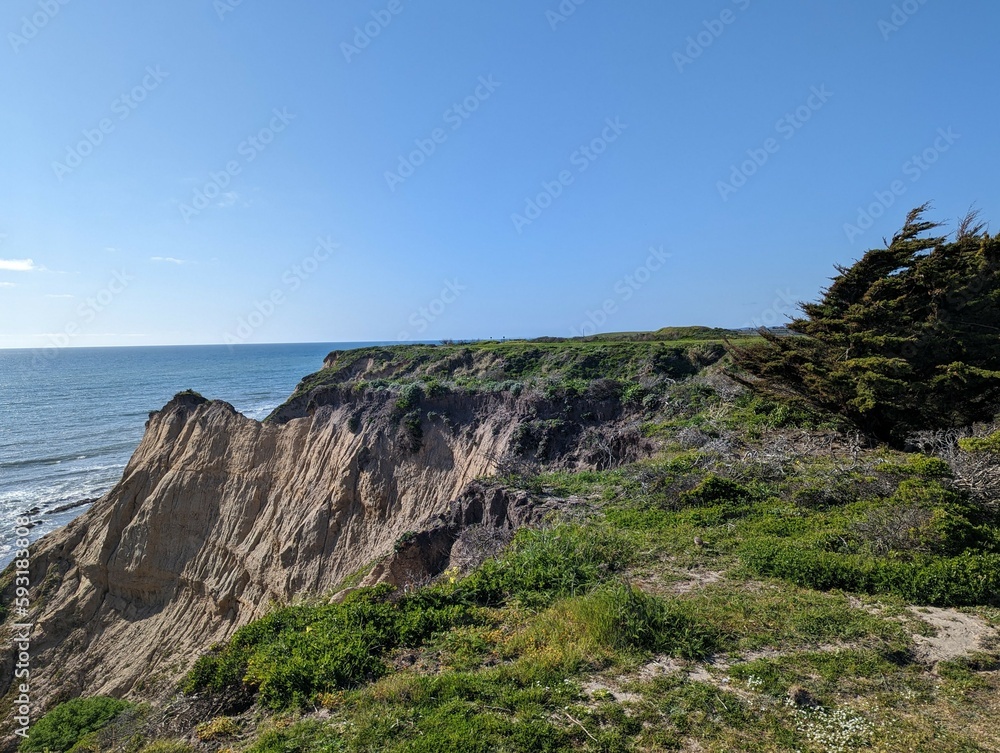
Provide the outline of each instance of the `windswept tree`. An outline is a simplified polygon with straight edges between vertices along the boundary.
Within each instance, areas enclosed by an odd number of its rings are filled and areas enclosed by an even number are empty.
[[[838,273],[819,301],[800,305],[804,315],[787,325],[793,336],[780,336],[762,329],[760,342],[746,347],[729,346],[736,367],[732,376],[753,389],[843,415],[874,438],[898,444],[913,430],[959,426],[994,417],[1000,407],[1000,234],[991,237],[972,211],[960,223],[953,240],[932,233],[941,225],[924,220],[927,204],[910,211],[903,227],[884,248],[871,249],[851,267],[836,267]]]

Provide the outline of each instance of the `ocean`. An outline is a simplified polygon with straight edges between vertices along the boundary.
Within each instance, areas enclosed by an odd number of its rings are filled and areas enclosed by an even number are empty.
[[[77,505],[80,500],[100,497],[118,482],[126,464],[142,436],[149,412],[160,409],[177,392],[191,388],[208,398],[225,400],[249,418],[262,419],[290,395],[301,378],[320,369],[324,357],[332,350],[360,347],[379,343],[328,343],[316,344],[94,348],[68,348],[56,350],[0,350],[0,568],[12,560],[15,520],[22,515],[32,519],[31,541],[62,526],[90,507]]]

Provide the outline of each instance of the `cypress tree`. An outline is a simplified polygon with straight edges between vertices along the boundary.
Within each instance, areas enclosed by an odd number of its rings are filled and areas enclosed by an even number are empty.
[[[801,304],[802,316],[788,324],[788,337],[760,329],[761,340],[749,346],[729,346],[736,368],[732,376],[752,389],[843,415],[871,437],[898,445],[914,430],[960,426],[993,418],[1000,406],[1000,235],[990,236],[972,211],[961,222],[953,240],[932,233],[941,225],[924,219],[927,204],[910,211],[901,230],[882,248],[871,249],[851,267],[836,266],[837,274],[817,302]]]

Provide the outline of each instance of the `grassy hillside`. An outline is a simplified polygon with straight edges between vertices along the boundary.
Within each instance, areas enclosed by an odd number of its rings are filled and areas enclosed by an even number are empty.
[[[714,347],[714,340],[632,340],[420,346],[345,353],[299,388],[302,393],[347,381],[372,389],[435,381],[448,389],[526,389],[611,378],[651,393],[641,429],[661,447],[655,459],[606,470],[513,475],[488,481],[563,508],[542,529],[522,529],[504,551],[466,572],[449,570],[432,583],[400,595],[385,586],[351,591],[341,600],[313,594],[241,629],[229,642],[199,659],[170,708],[130,710],[108,726],[74,736],[78,751],[108,749],[110,740],[128,739],[146,753],[225,749],[261,753],[348,751],[995,751],[1000,712],[1000,520],[995,498],[1000,435],[980,426],[980,439],[960,439],[958,434],[923,436],[924,453],[869,447],[831,418],[800,413],[748,394],[690,355]],[[198,724],[173,725],[182,707]]]

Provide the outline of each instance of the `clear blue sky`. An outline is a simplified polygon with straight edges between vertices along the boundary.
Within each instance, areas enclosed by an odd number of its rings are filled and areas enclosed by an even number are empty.
[[[0,13],[0,346],[89,345],[377,340],[538,336],[696,324],[728,326],[780,322],[794,300],[814,299],[838,263],[849,263],[897,229],[909,207],[932,200],[934,218],[953,223],[974,202],[989,220],[1000,221],[997,48],[1000,5],[989,0],[880,2],[869,0],[720,0],[676,3],[659,0],[503,0],[370,1],[178,0],[150,4],[124,0],[7,0]],[[869,222],[858,213],[878,196],[888,207]]]

